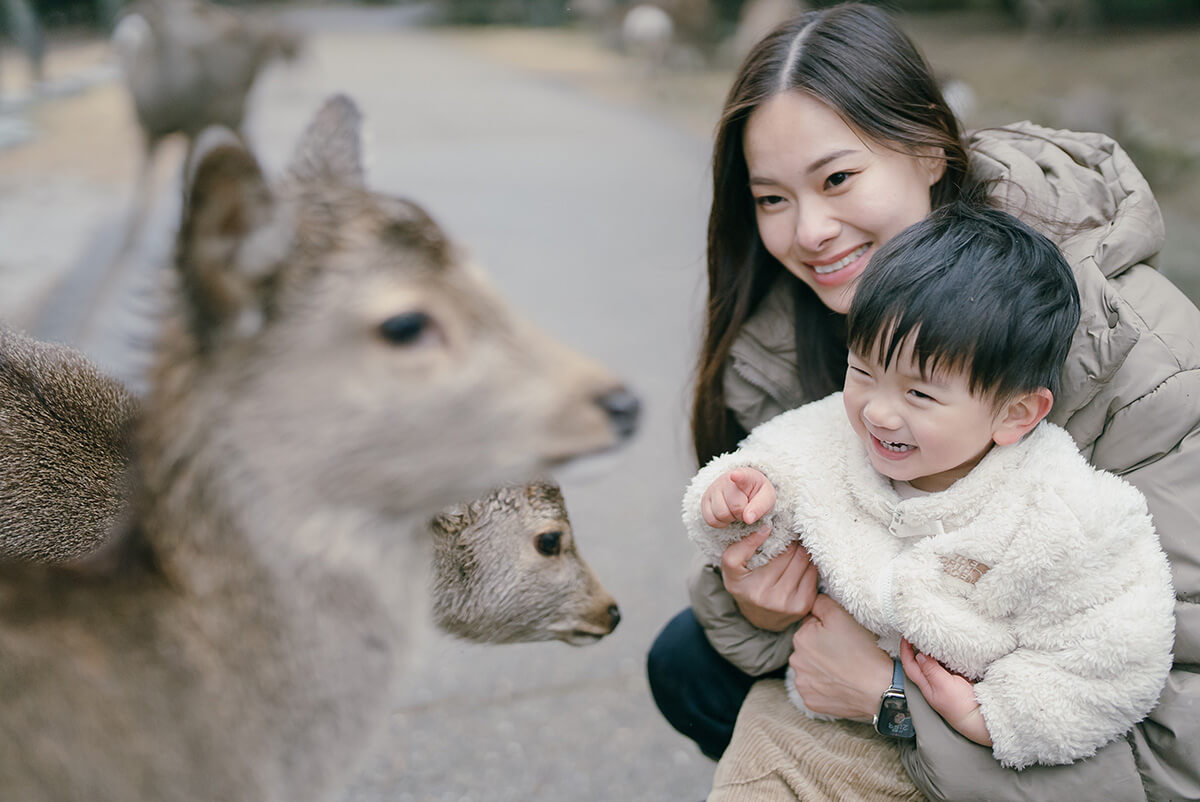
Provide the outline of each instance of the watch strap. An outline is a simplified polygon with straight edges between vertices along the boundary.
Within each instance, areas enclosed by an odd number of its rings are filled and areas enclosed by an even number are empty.
[[[879,710],[875,716],[873,724],[876,731],[882,735],[898,738],[913,738],[915,734],[904,691],[904,671],[900,660],[894,659],[892,683],[881,695]]]

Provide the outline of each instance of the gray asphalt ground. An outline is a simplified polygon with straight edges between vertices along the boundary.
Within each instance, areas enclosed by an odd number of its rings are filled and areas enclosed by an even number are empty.
[[[576,649],[557,643],[482,647],[431,634],[392,714],[386,735],[347,799],[358,802],[453,800],[457,802],[695,800],[705,797],[714,766],[659,718],[643,676],[645,655],[659,627],[686,604],[684,583],[692,553],[678,522],[679,497],[692,470],[686,431],[687,388],[702,300],[708,145],[702,136],[643,109],[583,94],[559,82],[487,59],[455,38],[406,25],[402,13],[388,8],[309,10],[295,17],[314,34],[302,62],[270,70],[254,98],[249,134],[269,172],[280,170],[300,129],[326,95],[345,91],[358,101],[366,120],[369,181],[380,190],[415,198],[483,263],[506,295],[539,325],[622,374],[645,401],[644,426],[633,445],[603,465],[583,466],[561,478],[581,550],[620,604],[624,619],[614,634],[594,646]],[[170,178],[120,289],[105,300],[86,336],[77,327],[123,222],[125,196],[100,183],[61,178],[24,184],[0,177],[0,312],[46,338],[73,341],[112,371],[137,385],[139,348],[154,306],[154,270],[165,262],[178,205]]]

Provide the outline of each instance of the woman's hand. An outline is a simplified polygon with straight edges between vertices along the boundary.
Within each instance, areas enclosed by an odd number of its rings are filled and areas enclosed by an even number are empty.
[[[991,747],[993,743],[974,693],[974,683],[959,675],[950,672],[935,659],[915,650],[907,640],[902,640],[900,654],[906,676],[919,688],[930,707],[940,714],[944,720],[965,737],[983,746]]]
[[[894,667],[891,657],[877,645],[877,637],[861,625],[836,602],[822,593],[815,598],[810,615],[793,636],[794,651],[788,663],[795,673],[795,685],[806,706],[813,712],[870,723],[878,711],[881,696],[890,684]]]
[[[817,595],[818,571],[810,561],[808,552],[796,541],[766,564],[752,570],[745,565],[770,534],[770,527],[765,527],[728,547],[722,555],[722,575],[725,588],[731,594],[743,616],[757,628],[772,631],[781,631],[808,614]]]

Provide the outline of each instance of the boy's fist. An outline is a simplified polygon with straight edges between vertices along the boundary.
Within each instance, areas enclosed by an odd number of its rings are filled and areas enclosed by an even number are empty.
[[[701,499],[702,515],[708,525],[715,528],[723,528],[736,521],[752,524],[772,510],[776,500],[776,490],[765,475],[753,468],[739,468],[721,475],[705,492]]]

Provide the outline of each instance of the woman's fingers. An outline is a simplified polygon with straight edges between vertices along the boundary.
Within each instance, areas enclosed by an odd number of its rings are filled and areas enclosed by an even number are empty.
[[[727,574],[731,573],[741,576],[750,573],[745,565],[762,545],[770,534],[770,527],[765,527],[758,531],[754,532],[726,548],[722,556],[722,570]]]
[[[778,559],[783,567],[775,583],[785,600],[784,605],[789,609],[806,615],[811,607],[815,593],[817,574],[808,557],[808,553],[795,541]],[[786,562],[781,561],[786,556]]]
[[[818,594],[819,572],[816,566],[811,563],[806,552],[800,549],[803,554],[802,559],[799,555],[793,558],[793,562],[801,567],[802,573],[794,595],[795,604],[798,609],[804,609],[806,616],[812,607]]]
[[[920,690],[923,696],[928,699],[932,697],[930,681],[917,660],[914,648],[906,639],[902,639],[900,649],[900,658],[905,674]]]

